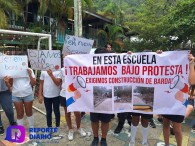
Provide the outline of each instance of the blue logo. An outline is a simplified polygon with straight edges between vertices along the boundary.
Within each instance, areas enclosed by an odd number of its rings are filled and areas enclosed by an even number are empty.
[[[6,135],[5,140],[7,140],[11,142],[15,142],[20,143],[24,142],[25,138],[25,128],[23,126],[19,125],[17,126],[9,126],[6,131]]]

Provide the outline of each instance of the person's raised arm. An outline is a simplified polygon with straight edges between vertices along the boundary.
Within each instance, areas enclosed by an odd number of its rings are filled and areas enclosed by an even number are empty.
[[[4,79],[4,81],[10,92],[12,92],[13,80],[13,78],[8,77],[10,76],[6,76],[2,79]]]
[[[30,79],[30,82],[31,86],[37,85],[36,84],[36,79],[34,74],[31,69],[27,69],[28,74]]]
[[[52,70],[50,69],[48,70],[47,71],[48,74],[56,85],[59,86],[61,85],[61,79],[60,78],[56,78],[53,74]]]
[[[189,74],[189,78],[188,81],[189,79],[189,84],[192,85],[194,85],[195,83],[195,74],[194,61],[195,58],[194,57],[192,54],[189,54],[188,56],[190,68]]]
[[[43,88],[44,80],[40,80],[39,85],[38,95],[38,99],[39,103],[41,103],[42,105],[43,99]]]

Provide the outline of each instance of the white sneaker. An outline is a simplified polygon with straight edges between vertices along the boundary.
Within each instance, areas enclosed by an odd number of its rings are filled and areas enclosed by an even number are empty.
[[[86,132],[82,129],[84,128],[79,128],[78,131],[82,137],[86,136]]]
[[[134,142],[130,142],[129,145],[130,146],[135,146],[135,143]]]
[[[74,132],[71,128],[68,133],[68,140],[71,140],[69,141],[73,140],[74,136]]]
[[[55,127],[57,128],[57,131],[52,133],[53,136],[59,136],[60,134],[60,128],[59,127]]]

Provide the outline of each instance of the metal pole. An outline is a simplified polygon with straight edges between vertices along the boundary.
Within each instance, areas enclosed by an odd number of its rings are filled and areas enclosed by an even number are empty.
[[[47,37],[51,36],[51,34],[35,33],[31,32],[28,32],[18,31],[8,30],[0,29],[0,33],[10,34],[14,34],[23,35],[34,36]]]
[[[46,116],[46,113],[37,108],[38,107],[33,106],[33,110],[34,109]]]
[[[33,108],[34,109],[41,113],[41,114],[46,115],[46,113],[37,108],[38,107],[32,106]],[[2,109],[0,109],[0,112],[4,112],[4,110]],[[15,107],[12,108],[15,109]]]

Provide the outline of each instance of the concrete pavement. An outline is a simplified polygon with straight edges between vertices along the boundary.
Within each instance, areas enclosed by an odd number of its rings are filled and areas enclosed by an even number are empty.
[[[82,120],[82,126],[85,130],[87,132],[87,136],[85,137],[81,137],[79,133],[76,130],[76,128],[73,115],[73,123],[75,132],[74,137],[75,137],[73,141],[69,141],[67,138],[68,129],[65,120],[63,108],[61,108],[61,119],[60,136],[53,137],[52,141],[47,139],[45,140],[30,140],[29,142],[27,137],[27,142],[21,145],[28,146],[47,146],[45,145],[54,146],[89,146],[93,138],[90,122],[90,119],[89,114],[86,114],[84,118]],[[113,132],[117,125],[118,121],[116,115],[115,118],[110,122],[110,126],[107,139],[108,146],[128,146],[131,133],[130,134],[130,129],[129,125],[125,123],[124,127],[121,133],[117,135],[116,136]],[[195,112],[182,124],[183,138],[183,145],[181,146],[195,146],[195,133],[192,133],[190,128],[194,123],[195,125]],[[163,146],[163,144],[162,126],[155,118],[155,122],[157,127],[155,128],[149,128],[149,136],[148,138],[149,146]],[[35,122],[35,127],[46,127],[46,119],[45,115],[38,112],[38,111],[34,110]],[[141,126],[139,126],[137,131],[136,142],[136,146],[141,146],[142,137],[141,130]],[[2,140],[0,146],[16,146],[16,144],[4,141],[3,140],[5,138],[5,134],[2,136],[0,136],[0,140]],[[2,114],[2,118],[5,129],[8,125],[8,121],[6,117],[4,112]],[[170,136],[170,143],[174,146],[176,146],[176,142],[174,136]],[[44,106],[42,105],[37,105],[38,108],[44,111]],[[25,120],[25,124],[28,128],[28,123],[26,117]],[[28,134],[27,132],[27,136],[28,138]]]

